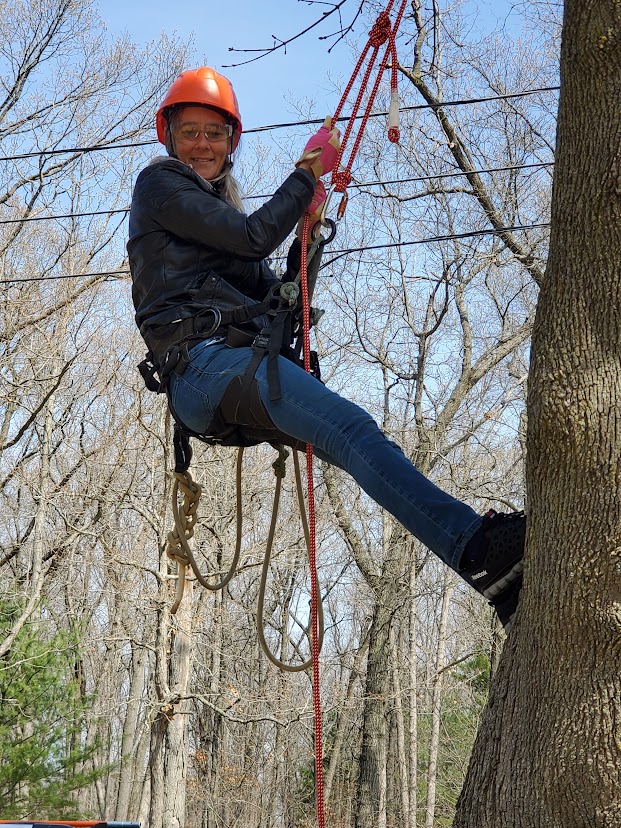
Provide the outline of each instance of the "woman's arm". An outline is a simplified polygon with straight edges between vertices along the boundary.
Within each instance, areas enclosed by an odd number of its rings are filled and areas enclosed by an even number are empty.
[[[275,248],[285,240],[311,202],[314,189],[314,178],[311,172],[299,168],[287,178],[268,202],[247,217],[204,188],[195,180],[193,171],[184,169],[178,161],[171,159],[146,169],[138,179],[134,196],[150,214],[152,220],[163,229],[183,239],[250,261],[258,261],[271,254]]]

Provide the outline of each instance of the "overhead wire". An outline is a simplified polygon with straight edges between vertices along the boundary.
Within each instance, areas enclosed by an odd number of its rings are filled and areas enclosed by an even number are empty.
[[[340,250],[331,251],[334,255],[332,259],[321,265],[322,270],[344,256],[354,253],[367,251],[411,246],[490,235],[498,235],[504,232],[518,232],[549,228],[550,222],[544,222],[527,225],[520,225],[461,232],[405,241],[391,242],[347,248]],[[32,277],[9,279],[1,279],[0,284],[9,284],[68,279],[93,278],[101,276],[121,278],[130,274],[129,269],[120,269],[107,271],[42,277]],[[273,261],[286,260],[286,255],[271,257]]]
[[[450,234],[405,242],[394,242],[333,251],[336,255],[325,266],[350,253],[436,242],[492,234],[549,227],[548,223],[475,231],[458,234]],[[420,104],[401,107],[402,112],[457,106],[523,97],[540,93],[558,91],[560,86],[549,86],[496,95],[442,101],[437,104]],[[50,156],[66,153],[82,153],[132,148],[157,144],[156,139],[138,142],[55,149],[0,157],[0,162],[14,161],[32,157]],[[121,277],[130,273],[127,269],[92,273],[10,279],[0,279],[0,284],[7,284],[68,279],[104,277]],[[48,216],[31,216],[14,219],[1,219],[0,224],[5,224],[117,214],[129,212],[129,208],[61,214]],[[472,173],[461,171],[451,171],[433,175],[391,180],[352,183],[357,188],[421,182],[468,175]],[[277,129],[311,125],[322,123],[322,119],[309,119],[261,126],[245,130],[246,134],[258,133]],[[479,174],[552,166],[554,162],[536,162],[527,164],[491,168],[474,171]],[[246,195],[245,200],[267,198],[267,195]],[[373,113],[368,117],[386,117],[388,111]],[[348,120],[350,116],[343,116],[337,120]]]
[[[400,107],[400,112],[408,112],[429,109],[434,110],[443,108],[524,97],[545,92],[559,91],[560,86],[550,86],[494,95],[442,101],[437,104],[426,103]],[[127,143],[96,145],[82,147],[62,148],[51,149],[0,157],[0,162],[20,160],[32,157],[51,156],[70,153],[83,154],[94,152],[131,148],[153,145],[159,143],[155,138],[150,140]],[[243,134],[253,134],[291,127],[315,125],[323,123],[323,119],[307,119],[299,121],[286,122],[245,129]],[[369,118],[385,117],[389,114],[387,110],[370,114]],[[351,120],[349,115],[343,115],[336,120],[340,121]],[[352,120],[356,120],[364,116],[357,116]]]
[[[549,167],[554,165],[554,161],[546,162],[531,162],[530,163],[464,171],[459,170],[429,175],[398,179],[378,180],[363,182],[353,182],[350,186],[360,189],[366,187],[391,185],[438,180],[455,177],[462,177],[474,174],[487,174]],[[123,208],[82,212],[36,216],[28,216],[12,219],[0,219],[0,225],[36,221],[67,219],[105,215],[112,215],[120,213],[129,213],[130,207]],[[270,198],[273,193],[251,194],[244,196],[242,200],[254,200]]]

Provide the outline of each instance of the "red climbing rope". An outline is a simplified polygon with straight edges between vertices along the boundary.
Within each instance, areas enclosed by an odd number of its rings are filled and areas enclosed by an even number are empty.
[[[369,40],[363,50],[334,114],[332,124],[336,123],[347,100],[369,52],[371,52],[343,137],[332,176],[331,182],[336,192],[344,193],[351,180],[351,169],[362,139],[389,57],[391,58],[391,98],[388,125],[388,139],[395,144],[399,141],[398,114],[399,108],[397,76],[398,60],[396,46],[396,35],[405,11],[407,0],[402,0],[394,25],[391,25],[390,14],[394,0],[389,0],[386,9],[380,13],[369,33]],[[376,79],[369,95],[357,134],[347,163],[341,168],[343,155],[351,134],[381,46],[388,43],[384,56],[380,62]]]
[[[315,789],[318,827],[325,828],[324,798],[322,722],[319,665],[319,653],[318,586],[316,554],[316,529],[313,472],[313,459],[312,446],[308,443],[306,449],[307,472],[308,521],[310,541],[309,546],[309,565],[311,584],[311,650],[313,669],[314,736],[315,752]],[[302,295],[304,368],[307,372],[311,372],[310,353],[310,304],[307,273],[308,265],[308,250],[306,245],[302,243],[300,278]],[[304,221],[302,239],[308,238],[310,219],[307,212]]]
[[[332,120],[335,125],[346,102],[368,53],[372,50],[341,144],[332,175],[333,190],[344,194],[338,213],[339,219],[345,210],[346,200],[346,189],[351,180],[351,169],[362,139],[389,56],[391,57],[391,99],[388,124],[388,138],[393,143],[399,142],[398,113],[397,68],[396,35],[408,1],[402,0],[394,25],[391,24],[390,15],[394,0],[389,0],[387,7],[378,17],[369,34],[369,40],[358,61]],[[306,445],[307,471],[308,520],[310,537],[309,550],[309,564],[311,584],[311,652],[313,668],[314,739],[315,747],[315,787],[318,828],[325,828],[322,727],[319,658],[318,583],[316,557],[316,532],[312,446]],[[307,273],[308,267],[308,248],[302,243],[300,278],[302,296],[304,369],[311,373],[310,350],[310,304]],[[343,153],[351,134],[381,46],[388,41],[385,54],[379,65],[378,74],[367,100],[366,107],[347,164],[341,169]],[[310,219],[308,212],[304,219],[301,239],[308,239]]]

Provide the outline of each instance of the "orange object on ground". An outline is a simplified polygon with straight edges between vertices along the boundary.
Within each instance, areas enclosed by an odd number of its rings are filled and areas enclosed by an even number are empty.
[[[140,823],[136,822],[118,821],[103,821],[99,820],[91,821],[79,821],[65,820],[61,821],[39,820],[0,820],[0,825],[15,826],[31,826],[31,828],[47,828],[47,826],[67,826],[67,828],[140,828]]]

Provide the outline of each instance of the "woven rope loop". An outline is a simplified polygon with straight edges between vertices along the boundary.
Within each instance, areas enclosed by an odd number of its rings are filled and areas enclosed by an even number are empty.
[[[183,505],[179,513],[179,520],[176,520],[174,529],[168,532],[166,553],[169,558],[176,561],[182,566],[187,566],[189,562],[188,556],[184,548],[184,540],[186,544],[194,535],[194,528],[197,521],[197,511],[201,494],[201,486],[193,481],[190,473],[175,473],[175,484],[174,493],[175,500],[179,489],[183,495]]]
[[[389,14],[385,11],[384,11],[379,14],[375,23],[369,33],[369,43],[375,48],[379,48],[382,44],[386,42],[391,35],[391,23]]]
[[[333,172],[332,181],[336,192],[344,193],[352,179],[352,175],[348,168],[344,170]]]

